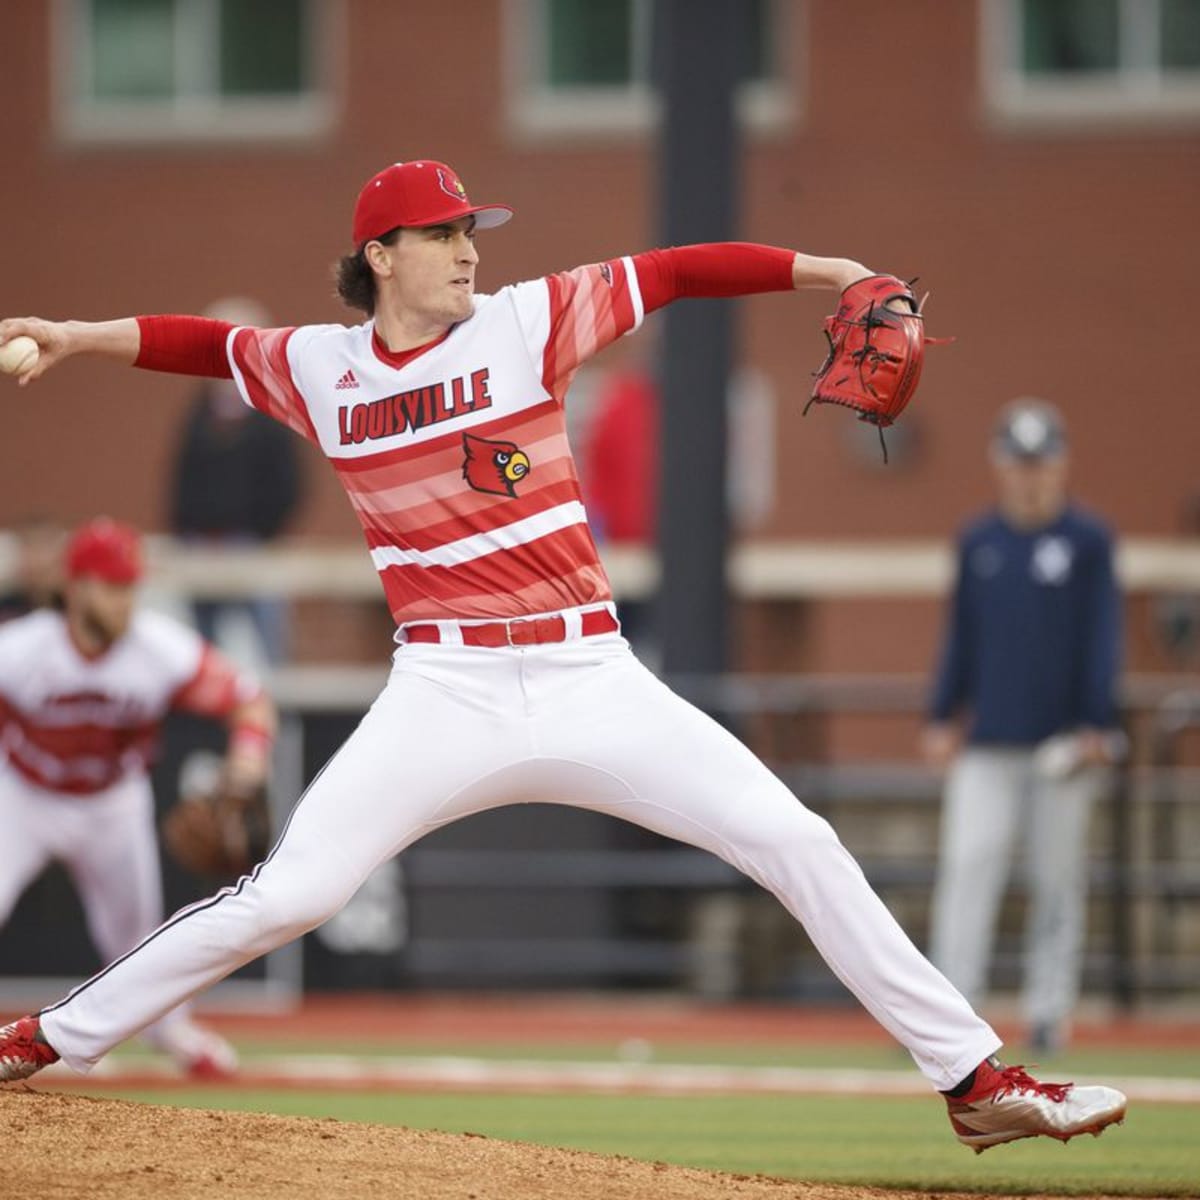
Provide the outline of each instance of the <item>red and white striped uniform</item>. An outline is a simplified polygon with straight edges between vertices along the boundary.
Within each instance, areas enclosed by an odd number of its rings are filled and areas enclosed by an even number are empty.
[[[475,296],[474,316],[416,355],[392,355],[375,336],[373,322],[351,328],[333,325],[267,330],[237,328],[229,335],[228,350],[236,381],[250,404],[314,441],[331,460],[356,512],[397,624],[430,619],[506,618],[606,603],[612,594],[590,533],[566,433],[563,399],[581,363],[643,320],[643,304],[632,259],[621,258]],[[477,458],[519,452],[528,460],[527,472],[508,486],[500,474],[492,491],[478,487],[488,464],[468,465],[467,434]]]
[[[60,612],[38,611],[0,627],[0,751],[20,776],[43,789],[67,795],[89,795],[101,792],[130,775],[143,773],[154,753],[162,720],[171,708],[221,718],[260,691],[257,682],[237,669],[193,631],[164,615],[139,610],[126,633],[101,655],[89,658],[77,647]]]
[[[332,461],[359,517],[398,624],[426,623],[420,637],[404,632],[383,692],[298,802],[270,856],[236,885],[173,916],[130,952],[38,1016],[48,1042],[76,1071],[85,1069],[160,1012],[339,912],[377,866],[434,829],[505,804],[543,800],[602,812],[713,852],[780,897],[840,978],[911,1052],[935,1088],[950,1089],[1000,1046],[998,1037],[915,949],[824,820],[809,810],[733,735],[673,693],[639,663],[612,626],[586,617],[608,604],[609,588],[589,534],[564,428],[562,401],[573,374],[587,357],[672,299],[792,289],[796,254],[773,247],[720,244],[653,251],[477,296],[474,314],[438,341],[405,355],[392,355],[375,339],[373,326],[255,330],[172,316],[139,318],[139,366],[209,375],[232,369],[248,402],[315,441]],[[540,613],[556,614],[546,622],[505,622],[503,641],[495,624]]]

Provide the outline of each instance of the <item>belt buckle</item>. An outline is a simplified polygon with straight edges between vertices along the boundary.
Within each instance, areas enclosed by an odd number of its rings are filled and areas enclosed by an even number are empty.
[[[511,618],[504,621],[508,646],[515,648],[535,644],[537,640],[534,620],[527,618]],[[526,634],[522,637],[522,627],[528,627]],[[514,637],[514,628],[516,632]]]
[[[508,646],[516,648],[540,644],[543,639],[539,635],[539,627],[542,619],[535,617],[505,619],[504,623]]]

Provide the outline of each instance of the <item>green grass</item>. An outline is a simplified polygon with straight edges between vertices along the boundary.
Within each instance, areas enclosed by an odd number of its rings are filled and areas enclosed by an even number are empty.
[[[1185,1106],[1138,1104],[1126,1125],[1095,1139],[1086,1136],[1066,1146],[1039,1139],[995,1149],[977,1157],[953,1140],[940,1100],[809,1097],[648,1097],[416,1094],[207,1090],[122,1092],[127,1098],[195,1107],[264,1111],[472,1133],[735,1172],[758,1173],[806,1180],[938,1191],[990,1191],[1017,1195],[1031,1192],[1080,1195],[1195,1196],[1200,1175],[1196,1109]]]
[[[1200,1195],[1200,1106],[1135,1103],[1127,1124],[1097,1139],[1082,1137],[1065,1146],[1040,1138],[998,1148],[977,1157],[953,1139],[940,1099],[779,1096],[672,1097],[557,1095],[499,1095],[301,1090],[114,1090],[121,1096],[159,1103],[325,1117],[492,1136],[741,1173],[758,1173],[804,1180],[933,1191],[1175,1197]],[[544,1044],[458,1040],[442,1043],[391,1038],[331,1042],[270,1037],[238,1044],[248,1066],[259,1056],[321,1053],[472,1057],[492,1059],[618,1061],[621,1045],[612,1039]],[[885,1044],[773,1045],[754,1043],[659,1043],[651,1046],[653,1062],[896,1069],[916,1072],[905,1052]],[[1037,1072],[1045,1078],[1102,1080],[1113,1074],[1200,1078],[1200,1052],[1136,1047],[1082,1047],[1046,1062]],[[109,1091],[96,1079],[96,1091]]]
[[[290,1054],[326,1054],[477,1058],[493,1061],[614,1062],[623,1060],[622,1044],[613,1040],[543,1043],[459,1040],[443,1042],[413,1041],[400,1038],[347,1039],[335,1041],[275,1037],[257,1041],[237,1040],[238,1048],[247,1064],[258,1058]],[[773,1045],[755,1042],[739,1044],[651,1042],[649,1062],[672,1064],[916,1070],[909,1055],[898,1047],[887,1044]],[[1134,1047],[1082,1047],[1043,1060],[1034,1073],[1050,1079],[1080,1077],[1096,1080],[1111,1074],[1200,1079],[1200,1051]],[[132,1043],[116,1053],[125,1061],[148,1056],[150,1052]],[[1019,1047],[1004,1052],[1007,1061],[1028,1063],[1034,1058]]]

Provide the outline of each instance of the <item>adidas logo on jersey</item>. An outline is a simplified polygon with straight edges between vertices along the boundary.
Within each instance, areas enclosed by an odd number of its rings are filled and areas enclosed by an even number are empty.
[[[335,390],[339,390],[356,389],[360,386],[352,370],[348,370],[338,381],[335,386]]]

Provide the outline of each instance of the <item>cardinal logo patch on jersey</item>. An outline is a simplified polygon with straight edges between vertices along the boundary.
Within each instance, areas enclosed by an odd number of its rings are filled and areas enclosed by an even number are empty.
[[[466,202],[467,196],[464,186],[456,176],[438,167],[436,172],[439,185],[444,192],[456,200]]]
[[[486,493],[515,497],[517,484],[527,476],[531,469],[530,459],[514,442],[489,440],[463,434],[464,452],[463,477],[474,490]]]

